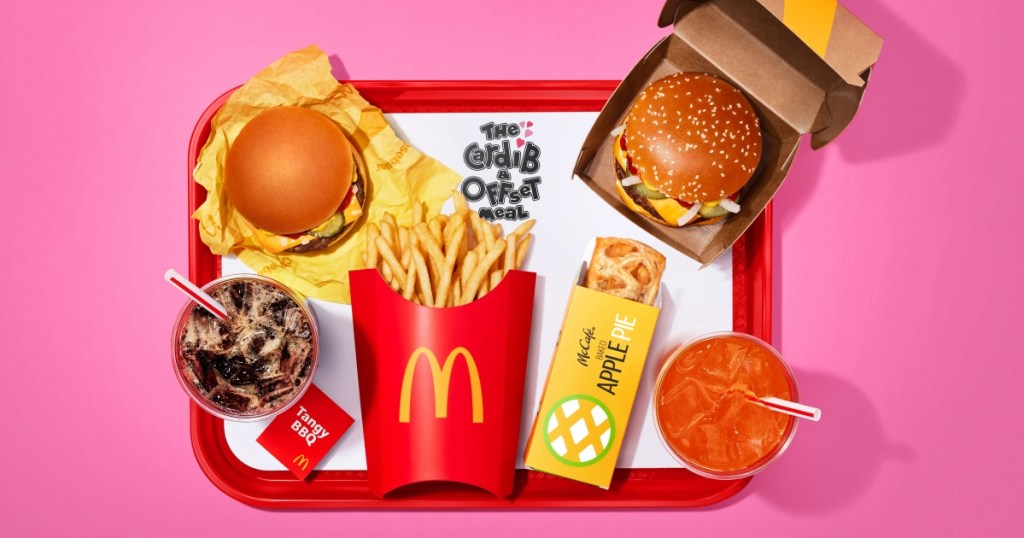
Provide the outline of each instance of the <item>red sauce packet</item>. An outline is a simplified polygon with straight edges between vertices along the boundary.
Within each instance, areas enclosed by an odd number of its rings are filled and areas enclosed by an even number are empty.
[[[275,418],[256,441],[265,448],[291,472],[304,481],[312,471],[355,421],[315,385],[311,385],[305,394],[294,404]]]

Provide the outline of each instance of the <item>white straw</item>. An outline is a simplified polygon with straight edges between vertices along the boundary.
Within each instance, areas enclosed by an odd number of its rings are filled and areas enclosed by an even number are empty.
[[[228,315],[225,307],[204,291],[192,283],[176,271],[172,269],[168,269],[164,276],[165,279],[185,294],[192,300],[223,321],[228,321]]]
[[[771,410],[791,415],[796,417],[813,421],[818,422],[821,416],[821,410],[818,408],[774,397],[766,397],[760,398],[752,397],[752,398]]]

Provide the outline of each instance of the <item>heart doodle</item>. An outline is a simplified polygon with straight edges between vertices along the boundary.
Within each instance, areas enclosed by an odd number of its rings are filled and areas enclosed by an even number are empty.
[[[521,138],[517,138],[516,144],[517,142],[517,148],[521,148],[525,143],[525,141]]]
[[[519,122],[519,126],[521,127],[525,127],[525,122],[521,122],[523,121]]]
[[[528,137],[532,135],[533,134],[532,130],[528,129],[527,129],[524,134],[524,137]]]
[[[528,122],[527,123],[526,127],[532,127],[534,122],[530,121]]]

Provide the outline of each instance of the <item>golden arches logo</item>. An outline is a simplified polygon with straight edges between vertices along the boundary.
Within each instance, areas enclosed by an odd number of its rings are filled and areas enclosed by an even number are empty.
[[[291,463],[295,463],[297,467],[299,467],[305,471],[308,466],[310,460],[302,454],[300,454],[293,459]]]
[[[460,346],[454,349],[449,353],[442,366],[432,351],[424,346],[415,350],[408,360],[403,378],[400,396],[399,422],[406,423],[410,422],[410,413],[412,385],[418,360],[422,357],[426,357],[430,366],[434,392],[435,412],[435,418],[446,418],[447,414],[450,383],[454,365],[459,356],[464,359],[469,374],[472,403],[472,423],[480,423],[484,422],[483,394],[479,375],[474,358],[465,348]]]

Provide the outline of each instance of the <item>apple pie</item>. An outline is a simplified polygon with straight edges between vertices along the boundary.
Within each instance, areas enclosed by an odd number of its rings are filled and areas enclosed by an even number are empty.
[[[621,238],[597,238],[595,247],[586,276],[584,285],[588,288],[652,306],[658,293],[666,262],[664,255],[643,243],[634,240]]]

